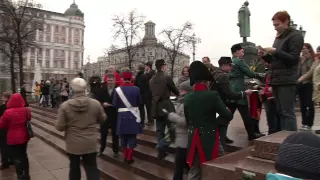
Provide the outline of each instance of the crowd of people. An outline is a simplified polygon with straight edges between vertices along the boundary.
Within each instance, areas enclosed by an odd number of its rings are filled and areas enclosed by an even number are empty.
[[[173,180],[183,180],[184,169],[188,169],[188,180],[202,180],[202,164],[223,155],[226,144],[234,142],[227,135],[228,126],[237,108],[245,125],[249,142],[265,135],[259,131],[259,122],[262,104],[264,104],[269,129],[267,134],[272,134],[282,130],[298,131],[295,111],[296,94],[299,96],[302,119],[302,133],[295,133],[287,138],[281,145],[276,160],[275,168],[279,173],[268,173],[267,180],[296,179],[307,179],[318,180],[320,176],[320,160],[317,155],[320,151],[320,138],[310,132],[314,122],[314,104],[320,102],[320,46],[315,53],[310,44],[304,42],[302,35],[296,30],[289,27],[290,17],[286,11],[282,11],[275,14],[272,19],[274,27],[277,32],[273,47],[265,48],[258,46],[259,58],[265,65],[267,73],[259,73],[252,71],[244,61],[244,50],[240,44],[236,44],[231,47],[232,57],[221,57],[218,62],[218,67],[212,65],[209,58],[205,57],[200,61],[192,62],[190,66],[182,69],[181,76],[175,85],[171,77],[166,74],[166,60],[160,59],[155,61],[156,71],[152,69],[153,63],[149,62],[139,65],[136,77],[128,68],[119,73],[111,65],[102,78],[95,74],[87,81],[91,91],[87,97],[87,83],[80,75],[68,84],[67,79],[42,81],[36,84],[35,94],[41,106],[59,107],[57,121],[55,126],[57,130],[66,132],[65,141],[70,163],[69,180],[81,180],[80,159],[82,159],[88,180],[99,180],[96,156],[100,156],[104,153],[109,127],[112,135],[112,148],[115,158],[119,158],[119,139],[124,163],[130,164],[134,163],[133,153],[137,145],[137,135],[142,133],[145,125],[153,125],[155,119],[156,127],[158,158],[163,160],[167,155],[167,149],[171,143],[175,143],[176,147],[175,166]],[[8,168],[11,163],[15,165],[18,179],[29,180],[29,166],[27,152],[27,145],[31,135],[26,124],[31,118],[30,110],[24,106],[28,105],[23,91],[21,94],[3,94],[4,103],[1,107],[0,121],[1,137],[1,152],[2,162],[1,169]],[[96,123],[100,123],[100,150],[96,150]],[[253,78],[263,83],[256,83],[246,84],[245,77]],[[171,99],[172,95],[178,97],[174,105]]]

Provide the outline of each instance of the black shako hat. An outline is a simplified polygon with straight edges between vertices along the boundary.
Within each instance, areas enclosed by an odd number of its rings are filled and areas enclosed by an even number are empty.
[[[307,179],[320,180],[320,137],[319,137],[311,132],[300,132],[289,135],[280,146],[278,153],[276,157],[275,168],[278,172],[297,178],[303,179]]]
[[[190,81],[190,85],[192,86],[194,85],[196,81],[213,81],[213,78],[209,70],[206,66],[206,65],[199,61],[195,61],[191,63],[189,70]]]
[[[219,66],[221,66],[227,64],[233,64],[233,62],[231,58],[232,57],[220,57],[220,59],[218,61]]]
[[[156,59],[155,65],[157,68],[162,66],[165,65],[166,65],[165,60],[163,59],[158,59],[157,61]]]
[[[234,53],[239,50],[243,49],[241,45],[242,44],[234,44],[231,48],[231,52]]]

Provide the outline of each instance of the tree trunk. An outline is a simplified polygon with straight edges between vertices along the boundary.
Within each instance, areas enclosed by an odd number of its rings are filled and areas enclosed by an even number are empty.
[[[16,86],[15,79],[14,66],[14,62],[15,58],[14,57],[15,53],[13,52],[11,52],[10,63],[10,67],[11,83],[11,87],[12,93],[16,93]]]
[[[130,71],[132,68],[132,61],[130,57],[129,60],[129,64],[128,62],[129,66]]]
[[[174,60],[172,60],[171,63],[172,63],[170,69],[171,67],[171,76],[173,80],[174,74]]]
[[[23,68],[23,53],[22,49],[19,49],[18,55],[19,63],[19,75],[20,80],[19,83],[21,88],[24,84],[24,75],[23,71],[24,73]]]

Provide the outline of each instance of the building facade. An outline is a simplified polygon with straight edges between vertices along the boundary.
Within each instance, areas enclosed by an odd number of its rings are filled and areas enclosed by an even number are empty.
[[[26,84],[31,84],[33,81],[35,65],[38,63],[41,68],[42,79],[46,80],[50,78],[60,79],[64,77],[70,79],[74,77],[77,72],[82,70],[84,47],[84,29],[85,31],[84,15],[74,2],[64,13],[60,13],[42,10],[41,9],[37,10],[40,17],[44,17],[45,23],[42,31],[36,31],[36,41],[39,48],[32,47],[27,49],[25,55],[24,68]]]
[[[132,61],[132,70],[136,70],[138,65],[150,61],[152,61],[154,65],[156,59],[164,59],[167,64],[167,72],[170,76],[172,64],[167,53],[168,53],[162,43],[158,43],[157,39],[155,35],[155,23],[150,21],[145,24],[145,34],[142,42]],[[125,67],[129,67],[128,55],[125,49],[120,49],[109,52],[107,59],[86,65],[85,70],[87,74],[87,78],[91,76],[93,71],[98,71],[102,73],[106,70],[109,65],[113,65],[116,66],[116,69],[121,69]],[[183,53],[179,52],[176,58],[174,66],[174,73],[173,78],[176,83],[181,74],[182,67],[189,65],[190,58],[191,57]],[[100,69],[97,67],[102,67],[106,69]]]

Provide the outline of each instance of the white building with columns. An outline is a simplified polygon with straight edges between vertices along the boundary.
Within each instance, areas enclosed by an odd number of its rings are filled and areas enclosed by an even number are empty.
[[[74,77],[76,73],[82,69],[83,61],[84,45],[83,47],[85,26],[84,19],[84,15],[74,2],[64,13],[53,12],[39,9],[39,16],[43,16],[45,21],[44,27],[44,31],[36,31],[36,41],[39,45],[40,48],[33,48],[35,47],[28,48],[25,57],[24,65],[25,79],[28,84],[32,83],[36,63],[39,63],[41,68],[42,78],[45,80],[51,78],[60,79],[64,77],[70,79]]]

